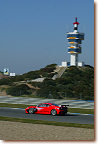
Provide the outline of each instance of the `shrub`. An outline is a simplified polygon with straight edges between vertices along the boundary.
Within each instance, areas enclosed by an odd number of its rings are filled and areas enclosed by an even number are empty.
[[[31,94],[30,88],[25,84],[23,84],[16,86],[12,86],[12,87],[7,89],[6,91],[8,95],[16,96],[27,95]]]

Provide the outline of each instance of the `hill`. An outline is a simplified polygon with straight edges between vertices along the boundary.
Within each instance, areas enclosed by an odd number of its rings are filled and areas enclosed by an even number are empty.
[[[55,64],[52,64],[47,66],[46,67],[36,71],[32,71],[24,74],[22,75],[16,76],[12,78],[1,79],[0,81],[0,85],[9,85],[9,86],[6,90],[7,94],[13,95],[15,96],[26,95],[39,97],[50,98],[58,98],[62,99],[69,98],[80,99],[89,100],[93,100],[94,98],[94,68],[88,65],[84,67],[69,67],[65,69],[61,75],[57,75],[60,71],[59,67]],[[34,81],[32,80],[36,79],[39,78],[44,78],[43,81],[39,82]],[[57,76],[55,80],[53,79],[54,75]]]

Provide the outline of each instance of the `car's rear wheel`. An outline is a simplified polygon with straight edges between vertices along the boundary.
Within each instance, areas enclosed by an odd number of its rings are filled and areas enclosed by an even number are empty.
[[[60,114],[64,116],[68,114],[66,113],[62,113],[63,114]]]
[[[29,114],[34,114],[34,108],[30,108],[29,110]]]
[[[53,115],[53,116],[57,115],[57,111],[54,109],[52,110],[51,111],[51,115]]]

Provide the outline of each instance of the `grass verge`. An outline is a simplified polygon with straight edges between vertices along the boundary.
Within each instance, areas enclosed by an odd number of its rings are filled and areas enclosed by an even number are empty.
[[[94,109],[87,109],[73,108],[68,108],[68,112],[73,113],[77,113],[90,114],[94,114]],[[0,103],[0,107],[6,107],[19,108],[24,108],[24,109],[29,106],[31,105],[18,104],[12,104],[4,103]]]
[[[25,108],[31,105],[18,104],[14,104],[4,103],[0,103],[0,107],[5,107],[18,108]]]
[[[74,108],[69,108],[68,111],[72,113],[77,113],[90,114],[94,114],[94,109],[86,109]]]
[[[4,117],[0,116],[0,121],[5,121],[18,122],[26,123],[39,124],[51,125],[58,126],[71,127],[85,128],[94,129],[94,125],[92,124],[81,124],[73,123],[59,122],[51,121],[37,120],[30,119],[18,118]]]

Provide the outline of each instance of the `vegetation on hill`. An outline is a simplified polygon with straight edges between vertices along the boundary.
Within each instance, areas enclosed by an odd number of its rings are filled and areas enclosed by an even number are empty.
[[[39,69],[41,70],[31,71],[26,73],[22,75],[17,75],[14,77],[7,77],[6,79],[6,77],[0,80],[0,85],[9,85],[13,83],[13,82],[17,82],[22,81],[32,80],[43,77],[50,78],[52,78],[55,73],[54,72],[55,68],[56,70],[56,64],[51,64],[49,65],[48,65],[44,68]]]
[[[30,95],[32,93],[30,88],[25,84],[20,84],[22,85],[13,86],[7,89],[6,91],[9,96],[11,94],[13,96],[17,96],[26,95]]]
[[[56,64],[52,64],[47,66],[46,67],[41,69],[38,71],[32,71],[19,76],[15,76],[14,78],[10,78],[2,79],[0,81],[0,85],[10,85],[10,87],[6,90],[8,94],[16,96],[25,95],[30,95],[32,94],[38,97],[51,98],[55,98],[59,99],[70,98],[79,99],[90,100],[94,100],[94,68],[90,66],[80,67],[74,67],[74,66],[67,68],[61,77],[56,79],[56,80],[51,79],[55,73],[54,71],[56,68]],[[42,78],[40,77],[45,77],[45,80],[42,82],[29,82],[29,86],[30,85],[34,87],[29,87],[27,84],[27,80],[33,80],[31,79]],[[25,84],[21,84],[20,80],[21,81],[24,81]]]
[[[45,79],[43,83],[39,86],[41,88],[37,91],[37,95],[41,97],[41,96],[48,97],[46,96],[53,98],[74,98],[88,100],[94,100],[94,69],[89,67],[80,68],[74,67],[70,67],[63,73],[62,77],[55,80],[49,79]],[[32,84],[33,86],[33,83]]]

